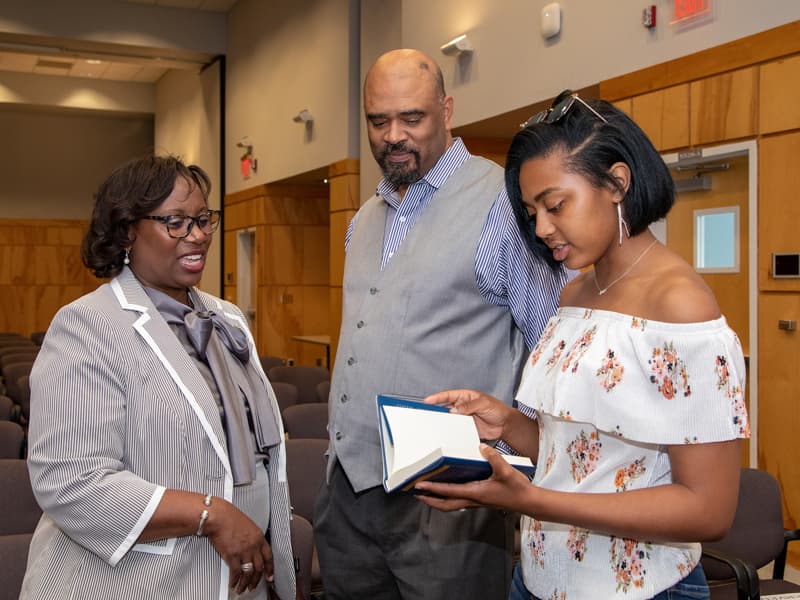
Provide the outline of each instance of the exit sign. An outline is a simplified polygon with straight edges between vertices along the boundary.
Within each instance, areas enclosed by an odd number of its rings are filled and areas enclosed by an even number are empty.
[[[711,0],[674,0],[674,19],[673,23],[687,21],[698,17],[702,15],[707,15],[711,10]]]

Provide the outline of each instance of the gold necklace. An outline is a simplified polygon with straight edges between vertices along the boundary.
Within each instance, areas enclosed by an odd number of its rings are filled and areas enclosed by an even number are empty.
[[[596,271],[597,270],[593,269],[593,279],[599,295],[605,294],[608,290],[610,288],[631,272],[632,270],[650,249],[659,241],[656,239],[646,248],[642,252],[628,268],[624,272],[605,287],[601,288],[597,280]]]

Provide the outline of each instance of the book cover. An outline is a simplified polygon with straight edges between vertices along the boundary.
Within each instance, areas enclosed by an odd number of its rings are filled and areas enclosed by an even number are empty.
[[[425,404],[418,398],[384,395],[378,395],[376,399],[382,452],[384,489],[388,492],[399,490],[412,491],[416,483],[423,480],[460,483],[488,478],[492,472],[490,464],[479,452],[480,441],[477,429],[471,416],[451,413],[449,407]],[[531,477],[536,469],[528,457],[501,455],[513,466]]]

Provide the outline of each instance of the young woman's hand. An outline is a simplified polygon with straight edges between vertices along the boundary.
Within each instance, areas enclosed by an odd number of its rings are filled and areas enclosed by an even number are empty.
[[[440,392],[427,397],[424,402],[430,404],[445,405],[451,407],[451,412],[466,415],[472,415],[477,427],[480,439],[491,440],[497,440],[503,437],[508,419],[515,410],[498,399],[474,390],[462,389],[457,389]]]
[[[416,484],[415,489],[424,493],[417,496],[419,500],[432,507],[447,512],[471,507],[486,506],[518,513],[525,502],[525,497],[534,488],[527,477],[509,464],[497,451],[485,444],[481,444],[481,453],[490,462],[493,472],[489,479],[462,484],[439,483],[422,481]]]

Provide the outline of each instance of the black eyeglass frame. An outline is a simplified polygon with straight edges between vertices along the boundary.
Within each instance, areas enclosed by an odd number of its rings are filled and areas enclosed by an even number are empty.
[[[587,103],[576,93],[570,95],[548,108],[532,116],[519,126],[523,129],[531,125],[542,123],[549,124],[556,123],[566,116],[577,101],[586,108],[599,119],[607,124],[607,120]]]
[[[197,224],[201,231],[207,235],[213,234],[218,228],[221,221],[222,213],[220,210],[210,209],[194,217],[186,215],[147,215],[140,218],[157,221],[164,225],[170,238],[175,239],[182,239],[189,236],[195,224]],[[181,219],[181,227],[183,227],[187,219],[189,220],[186,231],[183,235],[174,235],[170,228],[169,221],[177,218]],[[209,229],[207,230],[201,226],[200,220],[208,217]],[[216,221],[212,220],[216,215]]]

